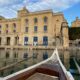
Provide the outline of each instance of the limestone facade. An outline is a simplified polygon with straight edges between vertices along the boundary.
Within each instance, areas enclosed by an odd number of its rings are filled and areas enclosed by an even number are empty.
[[[69,45],[68,32],[68,28],[67,21],[63,21],[65,20],[63,13],[55,13],[50,10],[41,11],[35,12],[29,12],[25,7],[17,12],[17,17],[15,18],[9,19],[3,18],[5,17],[0,16],[0,46],[4,46],[2,45],[9,46],[17,46],[15,45],[22,46],[55,46],[53,45],[60,46],[67,46]]]
[[[77,16],[76,19],[76,20],[72,22],[71,27],[80,27],[80,20]]]

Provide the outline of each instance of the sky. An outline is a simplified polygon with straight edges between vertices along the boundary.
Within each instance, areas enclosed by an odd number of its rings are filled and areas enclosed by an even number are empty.
[[[80,0],[0,0],[0,16],[3,16],[7,18],[12,18],[17,16],[17,10],[21,9],[22,7],[26,6],[27,9],[31,12],[33,12],[43,10],[52,9],[54,13],[55,12],[63,12],[65,17],[67,20],[70,26],[71,24],[71,22],[74,21],[77,16],[80,18],[80,9],[79,11],[80,7]]]

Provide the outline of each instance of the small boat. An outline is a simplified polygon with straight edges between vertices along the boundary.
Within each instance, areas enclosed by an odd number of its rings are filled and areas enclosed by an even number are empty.
[[[55,49],[51,57],[39,63],[27,68],[17,72],[5,77],[0,79],[1,80],[74,80],[73,76],[69,73],[71,72],[68,72],[62,63],[60,59],[58,54],[58,50],[56,49]]]

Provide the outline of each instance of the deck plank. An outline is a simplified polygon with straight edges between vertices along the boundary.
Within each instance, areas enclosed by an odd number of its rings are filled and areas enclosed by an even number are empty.
[[[44,74],[40,73],[36,73],[27,79],[25,80],[59,80],[59,78],[57,77]]]

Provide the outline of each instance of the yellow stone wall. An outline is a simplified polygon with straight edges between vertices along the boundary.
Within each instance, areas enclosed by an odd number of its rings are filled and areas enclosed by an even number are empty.
[[[71,27],[80,27],[80,18],[79,20],[77,16],[76,19],[76,20],[72,22]]]
[[[27,9],[23,8],[23,9],[18,11],[17,16],[18,14],[17,18],[9,19],[1,18],[0,20],[0,24],[2,27],[0,29],[1,32],[0,37],[4,37],[6,40],[6,37],[10,37],[11,38],[10,45],[14,45],[14,37],[18,36],[19,38],[18,44],[23,45],[24,45],[24,37],[28,37],[29,39],[28,45],[29,44],[33,44],[33,37],[36,36],[38,37],[38,44],[43,44],[43,36],[48,36],[48,41],[49,45],[52,45],[52,41],[54,37],[55,39],[55,36],[59,36],[60,34],[61,26],[64,19],[64,15],[61,13],[54,13],[50,10],[46,11],[34,12],[29,12]],[[14,31],[13,27],[13,23],[17,24],[16,25],[16,31],[14,34],[13,29]],[[48,27],[48,28],[47,32],[44,32],[44,25],[47,25]],[[38,26],[38,32],[34,32],[34,26]],[[48,18],[48,22],[46,23],[44,23],[44,17],[47,17]],[[8,29],[9,33],[7,35],[6,32],[6,28],[7,30],[6,25],[7,24],[9,25]],[[37,18],[38,20],[38,22],[36,23],[34,23],[34,18]],[[28,27],[29,31],[28,29],[28,32],[25,32],[25,27]],[[25,23],[25,20],[28,19],[28,24]],[[4,39],[2,42],[2,46],[4,43],[5,42],[6,42]],[[67,33],[66,35],[68,35]]]

